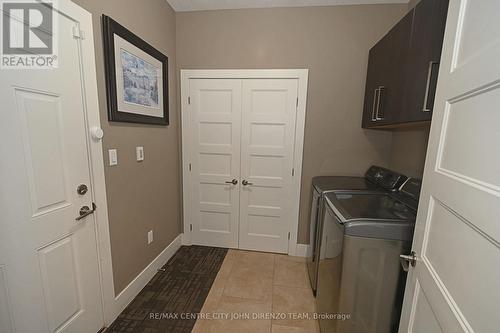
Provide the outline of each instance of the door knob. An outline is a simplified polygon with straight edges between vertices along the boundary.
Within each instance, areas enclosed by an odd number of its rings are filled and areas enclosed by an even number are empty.
[[[79,216],[74,219],[77,221],[79,221],[87,216],[88,216],[94,213],[97,207],[96,207],[95,203],[92,203],[92,210],[90,207],[86,206],[81,207],[79,211]]]
[[[247,181],[248,180],[243,180],[242,183],[242,185],[246,186],[248,185],[252,185],[254,184]]]
[[[415,267],[417,260],[417,256],[415,252],[413,251],[409,254],[411,255],[400,255],[400,262],[402,266],[404,271],[407,272],[409,271],[409,266]]]
[[[226,181],[225,183],[229,184],[236,185],[238,184],[238,180],[234,179],[231,181]]]

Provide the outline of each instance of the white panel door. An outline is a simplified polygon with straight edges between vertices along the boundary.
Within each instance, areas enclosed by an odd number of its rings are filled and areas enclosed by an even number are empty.
[[[0,77],[0,98],[2,103],[0,117],[1,152],[0,187],[0,315],[2,332],[37,333],[53,332],[86,333],[97,332],[103,325],[103,321],[94,216],[90,215],[80,220],[75,220],[82,206],[92,207],[92,197],[84,101],[83,79],[80,69],[82,58],[79,39],[73,37],[73,28],[78,26],[72,4],[67,1],[59,1],[61,12],[54,12],[58,20],[59,68],[51,70],[2,70]],[[77,194],[77,186],[81,184],[86,184],[89,190],[86,194]]]
[[[194,244],[238,248],[238,229],[240,157],[241,95],[241,80],[235,79],[191,79],[189,83],[191,107],[189,113],[190,121],[191,173],[190,171],[192,189],[190,194],[192,206],[191,213],[192,240]]]
[[[500,21],[498,17],[500,2],[496,0],[451,0],[450,4],[428,152],[413,247],[416,257],[416,267],[411,267],[407,282],[400,332],[428,333],[441,332],[471,332],[492,333],[499,332],[500,320],[498,309],[500,302],[500,210],[500,110]]]
[[[296,79],[248,79],[242,81],[242,123],[241,164],[240,217],[239,248],[244,249],[288,253],[288,236],[291,221],[289,213],[291,200],[289,195],[293,192],[292,185],[292,171],[293,167],[298,83]]]

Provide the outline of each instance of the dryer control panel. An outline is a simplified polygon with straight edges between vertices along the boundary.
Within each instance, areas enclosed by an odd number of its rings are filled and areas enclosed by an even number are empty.
[[[385,168],[377,166],[372,166],[366,171],[365,178],[371,182],[385,189],[390,191],[394,191],[398,190],[401,185],[407,180],[407,177],[403,175]]]

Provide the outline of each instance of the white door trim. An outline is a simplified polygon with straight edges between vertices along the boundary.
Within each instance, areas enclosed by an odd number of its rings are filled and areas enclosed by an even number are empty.
[[[189,150],[189,145],[184,144],[189,141],[188,134],[190,132],[189,105],[188,101],[189,95],[189,79],[298,79],[298,108],[297,113],[294,155],[294,169],[293,186],[294,190],[291,196],[293,210],[290,213],[292,220],[290,227],[290,235],[288,251],[288,255],[296,255],[298,225],[303,153],[306,108],[308,80],[308,69],[239,69],[237,70],[181,70],[181,111],[182,133],[182,161],[183,183],[183,218],[184,232],[183,243],[187,245],[191,244],[190,227],[191,213],[185,203],[190,201],[189,164],[189,157],[191,153]]]
[[[96,140],[92,138],[90,131],[93,128],[101,128],[99,108],[93,30],[92,18],[92,14],[70,1],[66,0],[59,0],[66,2],[68,6],[73,7],[74,12],[79,13],[80,22],[80,28],[84,33],[81,43],[82,62],[81,69],[83,76],[86,101],[84,101],[87,126],[87,138],[89,150],[90,166],[91,170],[92,194],[93,201],[98,208],[94,214],[96,229],[97,249],[98,253],[100,274],[104,324],[108,327],[122,310],[119,309],[118,304],[115,299],[112,264],[108,214],[104,169],[104,162],[102,140]]]

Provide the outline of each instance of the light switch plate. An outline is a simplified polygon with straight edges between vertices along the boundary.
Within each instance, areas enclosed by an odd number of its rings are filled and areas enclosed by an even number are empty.
[[[153,230],[150,230],[147,235],[148,240],[148,244],[151,244],[152,243],[154,239],[153,238]]]
[[[115,149],[109,149],[108,154],[109,152],[109,165],[112,166],[118,165],[117,150]]]
[[[138,147],[136,147],[136,157],[137,161],[143,161],[144,159],[144,148],[140,146]]]

